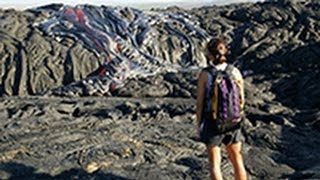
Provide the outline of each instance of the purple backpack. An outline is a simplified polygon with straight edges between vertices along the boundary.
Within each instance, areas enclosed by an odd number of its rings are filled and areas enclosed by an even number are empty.
[[[225,70],[218,70],[213,66],[203,69],[208,72],[208,82],[206,90],[205,104],[204,109],[204,113],[207,119],[214,122],[216,128],[216,132],[222,133],[223,132],[229,131],[238,127],[241,121],[241,113],[243,110],[243,102],[240,101],[240,81],[236,80],[232,72],[235,67],[228,64]]]

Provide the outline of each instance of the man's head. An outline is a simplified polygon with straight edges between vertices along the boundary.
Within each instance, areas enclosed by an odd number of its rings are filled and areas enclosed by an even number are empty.
[[[210,39],[207,45],[206,49],[207,57],[208,61],[214,64],[215,65],[220,64],[227,61],[226,56],[228,52],[228,50],[225,43],[224,39],[220,38],[213,38],[211,39]]]

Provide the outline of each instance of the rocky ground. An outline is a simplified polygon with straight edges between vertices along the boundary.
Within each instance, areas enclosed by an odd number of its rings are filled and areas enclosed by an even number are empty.
[[[129,78],[123,87],[111,92],[89,96],[79,93],[75,96],[56,96],[56,90],[65,91],[77,88],[78,84],[68,85],[72,82],[80,81],[99,67],[99,58],[84,45],[76,45],[68,48],[68,41],[57,42],[32,24],[50,16],[44,12],[33,11],[0,10],[0,75],[1,79],[0,90],[1,97],[0,104],[0,178],[5,179],[207,179],[209,175],[205,146],[197,141],[195,130],[195,92],[197,75],[203,59],[196,63],[196,68],[187,68],[169,72],[163,71],[153,76]],[[238,59],[234,62],[240,68],[245,76],[246,100],[246,116],[242,129],[245,139],[243,150],[246,168],[250,179],[320,179],[319,141],[320,119],[319,49],[320,43],[319,29],[320,5],[318,1],[309,0],[300,2],[281,0],[254,4],[250,3],[205,7],[188,10],[174,7],[163,10],[155,9],[154,12],[189,13],[189,19],[195,22],[210,35],[221,33],[228,38],[232,55],[229,59]],[[225,179],[232,179],[233,175],[232,167],[224,150],[222,162],[222,169]],[[172,46],[173,50],[181,51],[180,46]],[[61,6],[48,6],[52,10]],[[157,53],[161,59],[161,53]]]

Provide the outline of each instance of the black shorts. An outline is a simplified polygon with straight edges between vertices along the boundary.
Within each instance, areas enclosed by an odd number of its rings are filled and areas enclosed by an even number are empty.
[[[239,142],[243,142],[244,138],[242,134],[240,126],[237,129],[223,133],[217,134],[219,133],[214,132],[214,128],[211,127],[207,125],[207,126],[202,127],[202,129],[200,132],[200,141],[204,143],[208,146],[216,146],[220,147],[222,144],[227,145],[233,144]]]

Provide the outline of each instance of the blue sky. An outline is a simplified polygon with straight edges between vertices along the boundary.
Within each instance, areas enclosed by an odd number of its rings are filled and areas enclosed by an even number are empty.
[[[259,0],[80,0],[25,0],[1,0],[0,3],[0,7],[3,8],[29,8],[43,5],[53,3],[61,3],[70,5],[83,4],[107,5],[118,6],[144,7],[152,7],[152,5],[159,7],[171,6],[173,5],[184,6],[188,7],[215,4],[219,5],[232,3],[243,2],[250,2],[248,1],[255,2]]]

